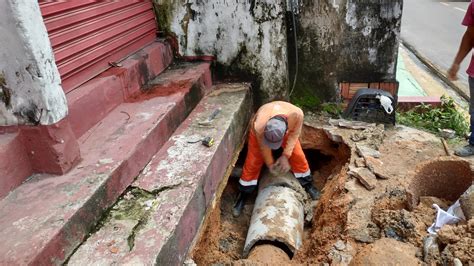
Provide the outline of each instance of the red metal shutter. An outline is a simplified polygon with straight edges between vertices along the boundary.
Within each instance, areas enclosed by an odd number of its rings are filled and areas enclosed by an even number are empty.
[[[53,2],[40,0],[40,6],[43,17],[53,49],[56,61],[62,80],[63,89],[68,92],[109,68],[109,62],[118,61],[137,51],[155,40],[157,28],[151,0],[143,1],[132,0],[122,1],[100,1],[82,0]]]

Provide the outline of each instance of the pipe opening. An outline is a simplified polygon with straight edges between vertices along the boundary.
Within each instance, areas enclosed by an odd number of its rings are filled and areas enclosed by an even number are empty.
[[[257,247],[265,245],[269,245],[279,249],[285,253],[290,259],[292,259],[294,254],[286,244],[279,241],[278,241],[263,240],[259,241],[255,244],[250,252],[250,253],[249,257],[253,255],[256,251]],[[260,256],[265,256],[265,254],[257,254]]]
[[[250,252],[249,257],[250,260],[258,262],[264,262],[268,261],[268,256],[278,256],[278,260],[288,261],[293,258],[294,254],[287,245],[279,241],[270,241],[267,240],[263,241],[258,241],[253,247]]]

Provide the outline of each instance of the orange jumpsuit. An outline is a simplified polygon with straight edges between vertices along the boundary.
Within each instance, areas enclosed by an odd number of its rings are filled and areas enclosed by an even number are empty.
[[[296,178],[307,178],[311,175],[308,163],[306,159],[300,143],[298,139],[302,128],[304,115],[301,109],[287,102],[279,101],[275,101],[261,106],[253,118],[251,129],[249,133],[248,144],[248,150],[241,177],[239,181],[241,189],[249,191],[253,190],[257,184],[261,169],[264,163],[269,167],[273,165],[275,161],[272,154],[272,150],[263,143],[264,131],[268,120],[275,116],[280,115],[287,119],[288,127],[282,144],[283,152],[282,156],[286,156],[289,160],[292,171]]]

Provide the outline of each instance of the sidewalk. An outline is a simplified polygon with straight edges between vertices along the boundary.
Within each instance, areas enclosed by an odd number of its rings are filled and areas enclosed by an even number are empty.
[[[399,82],[399,87],[398,96],[428,96],[425,91],[414,77],[411,72],[413,68],[412,62],[408,60],[406,52],[401,46],[399,49],[397,68],[396,75]],[[405,64],[405,60],[407,60],[408,66]]]
[[[441,97],[442,95],[446,95],[454,99],[458,106],[465,110],[468,108],[468,104],[466,100],[457,93],[449,86],[432,73],[430,69],[417,59],[418,58],[402,45],[400,45],[398,58],[397,71],[397,79],[399,82],[399,91],[398,96],[424,97],[426,96]]]

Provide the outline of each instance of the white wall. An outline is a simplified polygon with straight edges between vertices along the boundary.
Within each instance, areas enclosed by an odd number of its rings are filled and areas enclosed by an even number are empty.
[[[285,20],[286,0],[212,0],[207,1],[193,0],[154,0],[159,4],[168,3],[171,21],[169,21],[170,29],[178,38],[180,54],[184,56],[215,55],[218,63],[227,66],[232,65],[237,68],[248,72],[258,77],[260,81],[259,96],[263,102],[278,98],[286,98],[288,94],[288,84],[286,42],[286,25]]]
[[[8,125],[41,123],[45,125],[57,122],[67,115],[67,104],[65,95],[61,86],[61,81],[54,58],[51,46],[43,20],[36,0],[0,0],[0,126]]]

